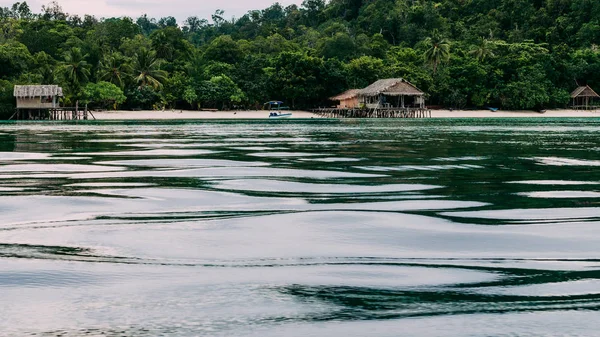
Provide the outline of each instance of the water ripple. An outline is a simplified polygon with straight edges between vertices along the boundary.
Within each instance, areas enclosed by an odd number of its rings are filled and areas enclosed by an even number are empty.
[[[600,185],[598,120],[476,120],[327,120],[272,123],[268,121],[199,121],[48,123],[0,123],[0,287],[4,306],[0,306],[0,336],[391,336],[404,335],[417,336],[595,336],[595,316],[600,309],[599,283]]]

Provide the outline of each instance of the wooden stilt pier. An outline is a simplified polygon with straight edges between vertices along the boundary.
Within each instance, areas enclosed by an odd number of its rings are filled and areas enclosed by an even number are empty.
[[[426,108],[417,108],[388,107],[384,108],[358,108],[354,109],[350,108],[322,108],[314,109],[313,112],[325,118],[432,118],[431,110]]]
[[[10,120],[50,120],[54,121],[69,120],[87,120],[91,116],[94,120],[95,118],[92,113],[88,109],[86,104],[85,110],[79,110],[79,107],[71,108],[66,107],[54,108],[37,109],[21,108],[17,109]]]

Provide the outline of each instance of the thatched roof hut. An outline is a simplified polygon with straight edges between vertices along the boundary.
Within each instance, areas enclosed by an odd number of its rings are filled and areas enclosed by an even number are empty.
[[[587,86],[581,86],[574,90],[571,94],[572,103],[572,107],[576,109],[597,109],[595,102],[600,97],[591,87]]]
[[[361,89],[351,89],[335,96],[329,98],[330,100],[335,101],[342,101],[350,99],[357,97],[360,90]]]
[[[600,94],[599,96],[593,89],[586,85],[587,86],[581,86],[574,90],[571,94],[571,98],[586,97],[591,97],[600,98]]]
[[[426,95],[415,86],[409,82],[401,78],[393,78],[391,79],[385,79],[379,80],[367,87],[359,91],[359,96],[367,97],[368,96],[376,96],[380,95],[393,96],[421,96]]]
[[[23,98],[46,97],[63,97],[63,92],[62,88],[56,85],[15,85],[14,90],[14,96],[18,98]]]
[[[422,108],[424,107],[424,99],[425,93],[409,82],[401,78],[392,78],[379,80],[367,87],[359,91],[358,96],[367,107],[374,108],[378,108],[395,105],[405,108],[405,99],[411,100],[410,105]],[[390,101],[397,100],[398,102],[394,104],[390,103]]]
[[[337,108],[344,109],[350,109],[357,108],[359,105],[358,94],[360,90],[358,89],[351,89],[335,96],[329,98],[331,101],[338,102]]]
[[[16,97],[17,105],[17,109],[49,109],[58,107],[58,97],[63,97],[63,92],[62,88],[56,85],[16,85],[14,88],[14,96]]]

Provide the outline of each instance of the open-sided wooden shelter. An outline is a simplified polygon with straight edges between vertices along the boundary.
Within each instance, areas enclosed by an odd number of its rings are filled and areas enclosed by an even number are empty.
[[[593,89],[586,85],[587,86],[581,86],[576,89],[571,93],[572,105],[572,109],[594,110],[598,108],[598,100],[600,97]]]
[[[359,91],[358,95],[360,103],[366,107],[371,109],[388,108],[419,108],[423,109],[425,106],[425,93],[409,82],[401,78],[393,78],[389,79],[384,79],[377,81],[366,88]]]
[[[353,109],[359,107],[359,103],[358,94],[361,89],[350,89],[338,95],[329,98],[331,101],[338,102],[337,108],[342,109]]]

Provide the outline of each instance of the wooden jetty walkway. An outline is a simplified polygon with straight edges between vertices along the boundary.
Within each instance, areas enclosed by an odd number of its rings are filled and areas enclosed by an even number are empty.
[[[96,119],[92,112],[86,108],[82,110],[76,107],[75,108],[62,107],[58,108],[36,109],[17,109],[16,111],[9,120],[80,120],[88,120],[90,117]]]
[[[318,108],[313,110],[314,113],[326,118],[431,118],[432,114],[430,109],[424,108],[389,108],[356,108],[355,109],[349,108]]]
[[[60,107],[59,100],[63,95],[63,89],[56,85],[14,85],[14,96],[16,99],[16,108],[15,112],[8,120],[87,120],[90,116],[95,119],[94,115],[88,110],[87,103],[84,109],[80,109],[79,101],[76,101],[75,107]]]

